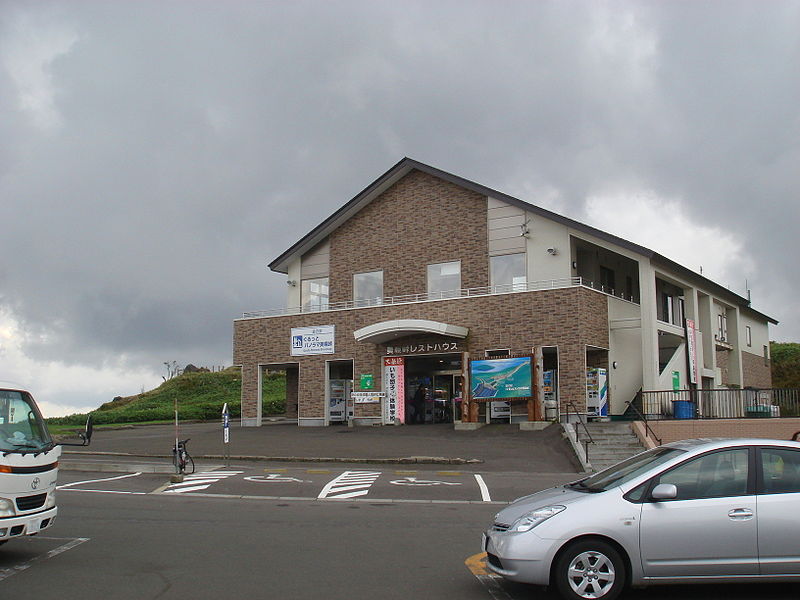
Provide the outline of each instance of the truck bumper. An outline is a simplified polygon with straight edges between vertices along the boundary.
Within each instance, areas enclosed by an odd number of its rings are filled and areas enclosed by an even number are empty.
[[[6,518],[0,518],[0,541],[6,540],[10,538],[28,535],[34,535],[51,526],[55,519],[57,512],[57,507],[52,508],[33,514],[24,515]]]

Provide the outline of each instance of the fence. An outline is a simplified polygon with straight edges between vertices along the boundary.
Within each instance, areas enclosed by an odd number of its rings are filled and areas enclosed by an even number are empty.
[[[714,389],[654,391],[640,392],[637,402],[646,419],[714,419],[765,418],[800,417],[800,389]]]

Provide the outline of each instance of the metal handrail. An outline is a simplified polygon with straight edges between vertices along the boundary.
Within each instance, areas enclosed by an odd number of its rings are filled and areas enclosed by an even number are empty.
[[[649,425],[646,416],[632,403],[635,401],[627,401],[626,404],[637,416],[645,425],[645,430],[646,434],[652,434],[652,436],[658,443],[658,445],[662,445],[662,439],[656,435],[654,431]]]
[[[583,428],[588,439],[584,443],[586,461],[589,463],[589,443],[595,443],[589,431],[586,423],[583,419],[583,414],[579,412],[576,406],[570,401],[566,401],[567,415],[567,422],[570,423],[569,418],[570,414],[574,414],[578,417],[578,422]],[[577,442],[580,443],[580,436],[577,426],[575,432]]]
[[[332,311],[434,301],[524,292],[560,289],[574,287],[585,287],[626,300],[634,302],[621,296],[616,296],[614,290],[607,290],[602,287],[596,289],[593,282],[583,280],[580,276],[567,278],[544,280],[513,284],[508,284],[423,293],[381,297],[369,299],[344,301],[305,307],[300,306],[276,309],[245,312],[242,318],[257,318]]]

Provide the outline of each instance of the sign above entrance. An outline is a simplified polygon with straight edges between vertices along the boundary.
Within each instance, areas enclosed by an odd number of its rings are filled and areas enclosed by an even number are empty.
[[[394,355],[403,356],[413,354],[442,353],[443,352],[464,352],[464,343],[457,341],[452,341],[448,342],[437,342],[404,344],[403,346],[386,345],[386,355]]]
[[[291,356],[304,356],[334,353],[335,325],[325,325],[324,326],[293,328],[291,330]]]

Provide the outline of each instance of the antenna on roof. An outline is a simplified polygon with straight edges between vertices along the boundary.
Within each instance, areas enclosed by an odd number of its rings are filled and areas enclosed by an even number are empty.
[[[703,268],[702,265],[700,265],[699,272],[702,276],[703,272]]]
[[[745,282],[745,286],[747,294],[747,299],[748,305],[751,304],[751,290],[750,290],[748,281],[746,278]]]

